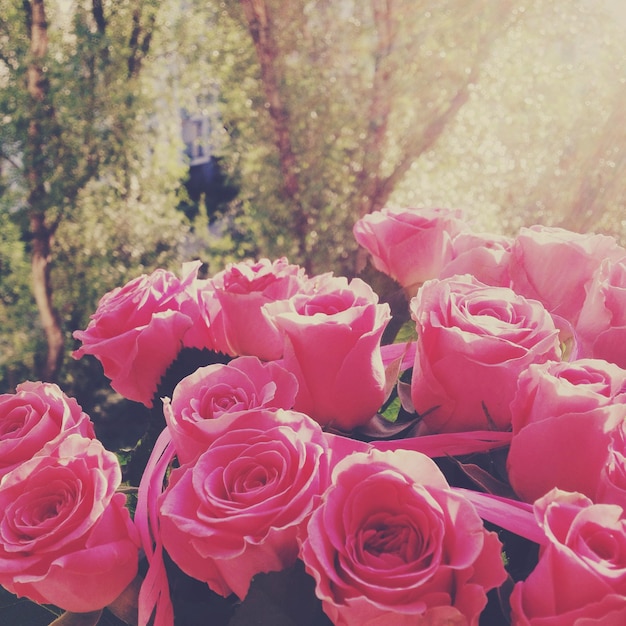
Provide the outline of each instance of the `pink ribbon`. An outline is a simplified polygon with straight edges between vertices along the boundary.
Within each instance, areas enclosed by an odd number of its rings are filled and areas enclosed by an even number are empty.
[[[381,346],[381,353],[384,367],[386,367],[396,360],[402,357],[400,371],[404,371],[414,366],[417,342],[408,342],[406,343],[398,343],[385,345]]]
[[[493,449],[506,446],[511,442],[512,432],[490,431],[469,431],[467,432],[447,433],[372,442],[373,447],[383,451],[401,449],[420,452],[432,458],[450,456],[457,456],[476,453],[486,452]]]
[[[169,590],[169,585],[163,557],[163,546],[158,523],[158,509],[157,500],[162,491],[165,474],[176,453],[168,431],[166,427],[157,439],[141,480],[138,493],[138,500],[135,515],[135,522],[138,529],[142,546],[149,564],[148,571],[139,591],[139,609],[138,626],[146,626],[151,616],[155,613],[154,626],[173,626],[174,615]]]
[[[490,494],[478,492],[466,489],[453,487],[453,490],[460,493],[473,504],[481,518],[517,535],[539,544],[545,543],[546,537],[544,532],[539,525],[533,513],[533,505]]]

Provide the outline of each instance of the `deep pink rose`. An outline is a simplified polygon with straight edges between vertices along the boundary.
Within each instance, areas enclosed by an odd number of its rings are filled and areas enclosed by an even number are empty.
[[[356,241],[371,254],[373,265],[380,271],[392,277],[405,288],[410,295],[414,295],[419,285],[429,279],[438,277],[443,266],[453,259],[452,238],[466,228],[461,211],[441,208],[405,208],[399,209],[385,208],[367,215],[358,220],[354,226],[353,231]]]
[[[221,326],[229,354],[241,356],[250,355],[265,360],[276,360],[282,356],[283,344],[280,334],[262,313],[263,305],[274,301],[288,299],[299,291],[305,282],[304,270],[296,265],[289,264],[285,257],[272,262],[267,259],[256,261],[246,261],[229,265],[221,272],[215,275],[209,282],[222,309],[212,322],[216,327]]]
[[[73,612],[88,612],[102,608],[116,599],[135,577],[138,565],[138,540],[136,531],[125,506],[125,495],[115,493],[121,481],[121,473],[116,456],[105,450],[99,442],[74,434],[63,439],[57,447],[24,463],[6,475],[0,484],[0,584],[16,595],[25,597],[42,604],[52,604]]]
[[[388,304],[379,304],[377,296],[367,284],[359,279],[353,279],[349,284],[346,278],[325,275],[313,279],[308,291],[294,296],[291,300],[267,305],[264,310],[285,337],[284,366],[295,374],[299,385],[294,409],[304,412],[323,425],[329,424],[346,432],[368,421],[376,412],[384,400],[385,373],[380,350],[380,339],[383,331],[391,316]]]
[[[608,449],[608,458],[601,470],[598,485],[593,499],[597,502],[618,504],[623,507],[626,507],[626,420],[622,420],[610,433]]]
[[[353,453],[334,467],[331,484],[309,521],[301,547],[301,557],[316,582],[316,595],[321,599],[324,610],[335,626],[412,626],[416,624],[464,624],[477,626],[481,612],[487,603],[486,592],[502,583],[507,576],[500,555],[501,545],[495,534],[487,531],[472,504],[450,489],[443,475],[432,460],[418,452],[400,450],[393,452]]]
[[[461,232],[452,240],[453,258],[442,269],[438,277],[447,278],[457,275],[470,274],[484,284],[495,286],[510,287],[509,265],[510,261],[512,240],[505,236],[490,234],[482,234],[467,232]]]
[[[532,365],[520,375],[517,393],[511,405],[513,434],[507,464],[509,480],[518,496],[525,501],[532,502],[555,487],[569,491],[577,491],[595,499],[602,471],[608,461],[612,432],[626,416],[626,372],[615,365],[599,360],[583,359],[572,362],[550,362],[540,365]]]
[[[564,492],[554,489],[534,504],[535,515],[546,536],[546,543],[541,549],[538,563],[526,580],[516,584],[510,599],[513,626],[571,626],[577,624],[620,626],[626,623],[626,521],[622,507],[606,504],[594,504],[582,494]]]
[[[206,582],[213,591],[224,596],[234,592],[240,599],[246,596],[252,577],[261,572],[278,571],[293,565],[298,553],[297,530],[307,519],[317,502],[317,496],[326,488],[329,479],[327,441],[319,425],[305,415],[291,411],[251,410],[243,413],[225,414],[213,422],[214,428],[206,450],[193,464],[186,464],[172,472],[171,481],[160,501],[160,524],[165,549],[181,569],[192,577]]]
[[[37,454],[48,444],[53,445],[70,434],[77,433],[89,438],[95,438],[93,426],[88,415],[84,412],[75,400],[66,396],[56,384],[36,382],[24,382],[17,386],[15,394],[0,394],[0,477]]]
[[[614,238],[602,235],[576,233],[561,228],[534,226],[529,228],[521,228],[513,244],[510,271],[513,289],[525,297],[539,300],[550,312],[562,317],[575,325],[585,299],[586,287],[602,261],[607,257],[619,257],[623,253]]]
[[[417,327],[418,339],[411,389],[412,398],[416,411],[423,416],[421,427],[423,433],[454,432],[495,428],[507,430],[511,423],[510,403],[515,393],[518,377],[530,364],[560,358],[558,332],[550,315],[538,302],[526,299],[507,288],[486,286],[468,275],[426,282],[409,306]]]
[[[626,369],[626,257],[618,261],[608,259],[603,262],[588,286],[587,293],[576,328],[581,345],[581,351],[583,355],[604,359]]]
[[[183,280],[178,279],[173,273],[160,269],[132,280],[123,287],[117,288],[103,296],[85,331],[74,331],[74,337],[82,342],[82,346],[72,354],[76,359],[91,353],[101,362],[106,376],[110,378],[112,388],[128,399],[138,401],[149,407],[161,378],[182,347],[185,334],[200,317],[197,302],[187,290],[189,286],[195,279],[198,264],[187,264]]]
[[[187,332],[184,337],[184,347],[201,349],[205,348],[232,356],[236,356],[229,346],[225,334],[221,304],[217,296],[212,279],[197,279],[189,286],[188,291],[196,301],[199,311],[199,320]]]
[[[218,364],[203,367],[180,381],[173,391],[171,402],[167,398],[164,402],[165,417],[181,463],[190,462],[206,449],[203,431],[213,426],[207,422],[223,415],[259,408],[291,409],[294,404],[298,385],[294,375],[275,362],[264,363],[255,357],[238,357],[226,365]]]

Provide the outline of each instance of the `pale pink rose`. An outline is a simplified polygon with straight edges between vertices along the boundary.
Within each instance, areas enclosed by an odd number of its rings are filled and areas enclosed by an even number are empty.
[[[535,503],[535,515],[546,536],[546,544],[541,547],[538,563],[526,580],[516,584],[510,599],[513,626],[568,626],[579,624],[610,626],[621,626],[626,623],[626,521],[622,508],[615,505],[596,504],[581,494],[553,490]]]
[[[511,405],[513,436],[507,460],[508,479],[517,494],[523,501],[532,502],[555,487],[569,491],[577,491],[595,499],[602,472],[608,461],[612,432],[621,422],[626,414],[626,372],[615,365],[599,360],[583,359],[572,362],[551,362],[540,365],[532,365],[520,375],[517,393]]]
[[[539,364],[532,364],[520,375],[515,396],[511,404],[512,428],[514,435],[530,423],[537,422],[570,412],[582,413],[603,406],[616,403],[626,404],[626,370],[600,359],[579,359],[572,361],[550,361]]]
[[[164,405],[165,418],[181,463],[190,462],[206,449],[203,432],[214,427],[210,421],[224,415],[259,408],[274,409],[291,409],[294,404],[298,386],[294,375],[275,362],[264,363],[255,357],[238,357],[226,365],[216,364],[200,368],[194,373],[182,379],[174,389],[171,401],[165,398]]]
[[[328,448],[326,438],[319,425],[305,415],[291,411],[252,410],[242,413],[224,414],[216,421],[206,451],[192,464],[186,464],[172,472],[171,481],[160,500],[160,526],[165,548],[176,564],[189,575],[208,584],[213,591],[225,597],[234,592],[241,600],[246,596],[252,577],[261,572],[279,571],[294,564],[298,553],[297,528],[305,523],[329,481]]]
[[[539,300],[550,312],[562,317],[572,324],[576,323],[586,295],[586,288],[595,272],[605,258],[620,257],[623,253],[614,238],[602,235],[577,233],[560,228],[537,226],[522,228],[513,243],[510,270],[513,289],[525,297]]]
[[[626,256],[618,261],[608,259],[603,262],[588,286],[587,293],[576,328],[581,345],[582,354],[596,358],[600,358],[614,363],[626,369]]]
[[[411,395],[416,411],[422,416],[421,433],[455,432],[489,429],[507,430],[511,424],[510,404],[516,391],[518,377],[530,364],[560,358],[558,332],[551,317],[539,302],[525,299],[508,288],[487,286],[468,275],[426,282],[410,305],[412,317],[416,322],[418,338],[411,388]]]
[[[390,310],[388,304],[379,304],[377,296],[367,284],[358,278],[348,283],[347,278],[325,275],[311,280],[307,293],[300,293],[288,301],[266,305],[265,311],[274,324],[283,333],[285,344],[283,365],[295,374],[299,387],[294,408],[312,417],[321,424],[348,431],[368,421],[377,411],[385,399],[385,373],[380,348],[381,335],[390,318]]]
[[[509,287],[510,283],[509,267],[511,252],[512,239],[501,235],[461,232],[452,240],[453,258],[442,269],[438,277],[447,278],[457,275],[470,274],[485,284],[494,286]]]
[[[607,405],[584,411],[560,413],[542,421],[530,423],[513,436],[507,460],[508,475],[511,485],[520,499],[530,503],[555,487],[565,490],[579,492],[594,498],[598,488],[602,470],[608,461],[612,432],[624,418],[626,410],[624,405]]]
[[[436,278],[445,264],[453,259],[452,239],[460,232],[467,228],[461,211],[441,208],[385,208],[364,216],[355,223],[353,233],[358,243],[370,253],[375,268],[393,278],[405,288],[410,295],[414,295],[419,285],[429,279]]]
[[[241,356],[250,355],[265,360],[276,360],[282,357],[283,343],[280,334],[262,313],[262,306],[274,301],[287,299],[299,292],[306,280],[304,270],[296,265],[289,264],[285,257],[274,261],[263,259],[256,261],[246,261],[229,265],[209,281],[209,285],[220,306],[220,311],[215,314],[212,324],[219,327],[230,354]]]
[[[15,394],[0,394],[0,478],[8,472],[39,453],[46,445],[58,443],[61,439],[76,432],[87,438],[96,438],[90,417],[81,408],[75,400],[66,396],[56,384],[37,382],[24,382],[17,386]]]
[[[307,571],[316,580],[316,595],[321,599],[324,611],[336,626],[412,626],[416,624],[463,624],[478,626],[480,614],[487,603],[486,592],[500,585],[507,578],[500,554],[501,545],[495,534],[485,530],[481,519],[471,503],[450,489],[443,475],[432,460],[418,452],[400,450],[393,452],[354,453],[343,460],[333,469],[332,483],[308,522],[306,533],[301,540],[301,556]]]
[[[62,440],[57,447],[33,458],[6,475],[0,484],[0,584],[16,595],[25,597],[42,604],[51,604],[73,612],[88,612],[103,608],[117,598],[136,576],[138,565],[138,537],[125,505],[125,495],[115,493],[122,478],[116,455],[105,450],[99,442],[74,434]]]
[[[73,353],[74,358],[79,358],[87,354],[93,355],[100,361],[113,389],[128,399],[140,402],[148,407],[152,406],[153,398],[162,377],[184,344],[184,336],[199,318],[198,304],[186,289],[195,280],[198,264],[191,264],[186,267],[186,274],[181,281],[171,272],[159,269],[148,275],[143,275],[104,295],[85,331],[74,331],[74,337],[82,342],[82,346]]]

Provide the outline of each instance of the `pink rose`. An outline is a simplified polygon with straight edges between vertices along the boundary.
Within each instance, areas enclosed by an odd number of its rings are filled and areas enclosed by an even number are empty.
[[[554,489],[534,504],[536,518],[546,535],[546,544],[541,547],[538,564],[525,581],[516,583],[510,599],[514,626],[570,626],[574,624],[595,624],[605,626],[622,626],[626,621],[626,522],[622,508],[614,505],[596,504],[581,494],[564,492]]]
[[[297,388],[296,377],[275,362],[262,363],[257,357],[238,357],[226,365],[216,364],[200,368],[194,373],[182,379],[174,389],[172,400],[166,399],[164,403],[165,418],[177,451],[177,455],[182,464],[190,462],[206,449],[203,432],[213,426],[206,422],[224,415],[259,408],[291,409],[294,404]]]
[[[609,438],[607,461],[603,466],[600,472],[600,476],[594,499],[597,502],[618,504],[623,507],[626,507],[626,421],[622,420],[610,433]]]
[[[507,576],[500,556],[501,546],[496,534],[487,531],[472,504],[450,489],[443,475],[432,460],[417,452],[399,450],[394,452],[355,453],[347,457],[334,468],[331,484],[310,519],[301,546],[301,557],[316,582],[316,595],[321,599],[324,610],[335,626],[412,626],[416,624],[465,624],[477,626],[480,614],[487,602],[486,592],[502,583]]]
[[[560,358],[558,332],[550,315],[538,302],[526,299],[507,288],[486,286],[469,275],[426,282],[410,305],[413,318],[416,322],[418,337],[411,389],[412,398],[416,411],[423,416],[421,427],[423,433],[454,432],[495,428],[507,430],[511,423],[510,403],[515,393],[519,375],[532,363]]]
[[[599,359],[580,359],[569,362],[561,361],[550,361],[539,364],[532,364],[519,377],[516,393],[511,406],[513,434],[517,434],[520,430],[531,423],[549,419],[563,413],[572,412],[582,413],[599,407],[617,403],[626,404],[626,371],[615,365]]]
[[[585,299],[585,289],[602,260],[608,257],[621,256],[620,249],[614,238],[602,235],[576,233],[564,229],[534,226],[530,228],[522,228],[513,243],[510,271],[513,289],[525,297],[539,300],[550,312],[562,317],[571,323],[575,324]]]
[[[589,284],[576,329],[581,345],[582,354],[596,358],[600,358],[614,363],[626,369],[626,256],[618,261],[604,260]]]
[[[358,220],[354,226],[353,231],[356,241],[371,254],[373,263],[376,269],[390,276],[403,286],[409,295],[414,295],[420,285],[427,280],[438,277],[443,266],[453,259],[452,238],[467,228],[462,219],[461,211],[441,208],[421,209],[397,209],[385,208],[367,215]]]
[[[106,376],[110,378],[112,388],[128,399],[140,402],[150,408],[160,380],[183,346],[184,336],[197,320],[199,313],[197,302],[186,290],[193,281],[198,268],[198,264],[186,265],[187,274],[181,282],[173,273],[159,269],[148,276],[143,275],[104,295],[86,330],[74,332],[74,337],[82,342],[82,346],[72,354],[77,359],[87,354],[92,354],[101,362]]]
[[[42,604],[53,604],[71,612],[88,612],[102,608],[116,599],[135,577],[138,565],[138,538],[125,505],[125,496],[115,493],[122,478],[116,455],[105,450],[99,442],[74,434],[62,440],[57,447],[24,463],[4,477],[0,485],[0,584],[16,595],[25,597]]]
[[[461,232],[452,240],[453,258],[442,269],[438,277],[442,279],[456,275],[471,274],[479,281],[488,285],[506,287],[510,287],[509,265],[510,261],[512,240],[506,236],[487,234],[479,234],[468,232]]]
[[[210,279],[199,279],[194,271],[192,279],[185,281],[185,294],[187,298],[185,310],[193,313],[194,323],[185,333],[183,337],[183,347],[201,350],[205,349],[228,354],[229,350],[223,334],[223,327],[221,323],[221,307]],[[184,263],[183,267],[189,265]]]
[[[328,482],[328,459],[326,438],[319,425],[305,415],[291,411],[252,410],[242,413],[224,414],[216,421],[205,452],[192,464],[186,464],[172,472],[170,483],[160,500],[160,526],[165,548],[177,565],[190,576],[207,583],[212,590],[224,596],[234,592],[240,599],[246,596],[252,577],[261,572],[279,571],[292,565],[298,556],[297,530],[307,519]]]
[[[304,412],[323,425],[331,425],[339,429],[348,431],[368,421],[376,412],[384,400],[385,373],[380,350],[380,339],[383,331],[391,316],[388,304],[378,304],[378,298],[367,284],[356,278],[349,283],[345,278],[325,275],[311,280],[314,287],[307,292],[296,295],[291,300],[267,305],[265,310],[271,320],[284,335],[284,366],[295,374],[299,387],[295,405],[296,410]]]
[[[0,394],[0,478],[8,472],[39,453],[46,445],[58,443],[61,439],[75,432],[87,438],[95,438],[93,426],[88,415],[84,412],[75,400],[66,396],[57,385],[49,383],[33,382],[25,382],[17,386],[15,394]]]
[[[290,265],[285,257],[272,262],[265,258],[255,262],[247,261],[229,265],[226,269],[214,276],[209,282],[220,305],[221,310],[212,323],[221,328],[230,355],[252,355],[264,360],[276,360],[282,357],[283,343],[280,334],[269,322],[262,312],[263,305],[278,300],[288,299],[299,291],[305,282],[304,270],[296,265]]]
[[[523,501],[532,502],[555,487],[569,491],[577,491],[595,499],[601,473],[608,461],[612,432],[622,421],[626,412],[626,372],[614,365],[598,360],[582,359],[574,362],[551,362],[540,365],[532,365],[520,375],[517,393],[511,405],[513,434],[507,462],[509,481],[517,494]]]

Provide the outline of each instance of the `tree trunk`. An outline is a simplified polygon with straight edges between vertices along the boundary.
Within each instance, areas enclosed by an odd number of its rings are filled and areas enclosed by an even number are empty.
[[[307,243],[309,227],[307,211],[303,207],[300,196],[300,186],[297,170],[297,161],[292,147],[289,124],[289,113],[281,95],[279,75],[277,67],[278,52],[272,31],[271,20],[265,0],[241,0],[241,4],[248,28],[253,40],[260,66],[261,79],[274,129],[275,144],[278,151],[282,178],[282,191],[284,196],[294,206],[294,229],[302,264],[308,273],[312,272],[311,261]]]
[[[55,228],[46,224],[46,205],[47,195],[45,185],[46,176],[44,154],[54,114],[49,95],[49,87],[43,67],[48,45],[48,35],[44,0],[33,0],[32,2],[24,1],[25,18],[30,37],[30,48],[31,58],[28,70],[28,90],[30,97],[30,117],[25,154],[25,167],[28,184],[28,204],[31,240],[31,272],[33,293],[39,313],[47,344],[47,356],[40,374],[42,379],[48,381],[56,380],[63,359],[64,339],[59,317],[53,306],[52,289],[50,278],[51,256],[51,247]]]

